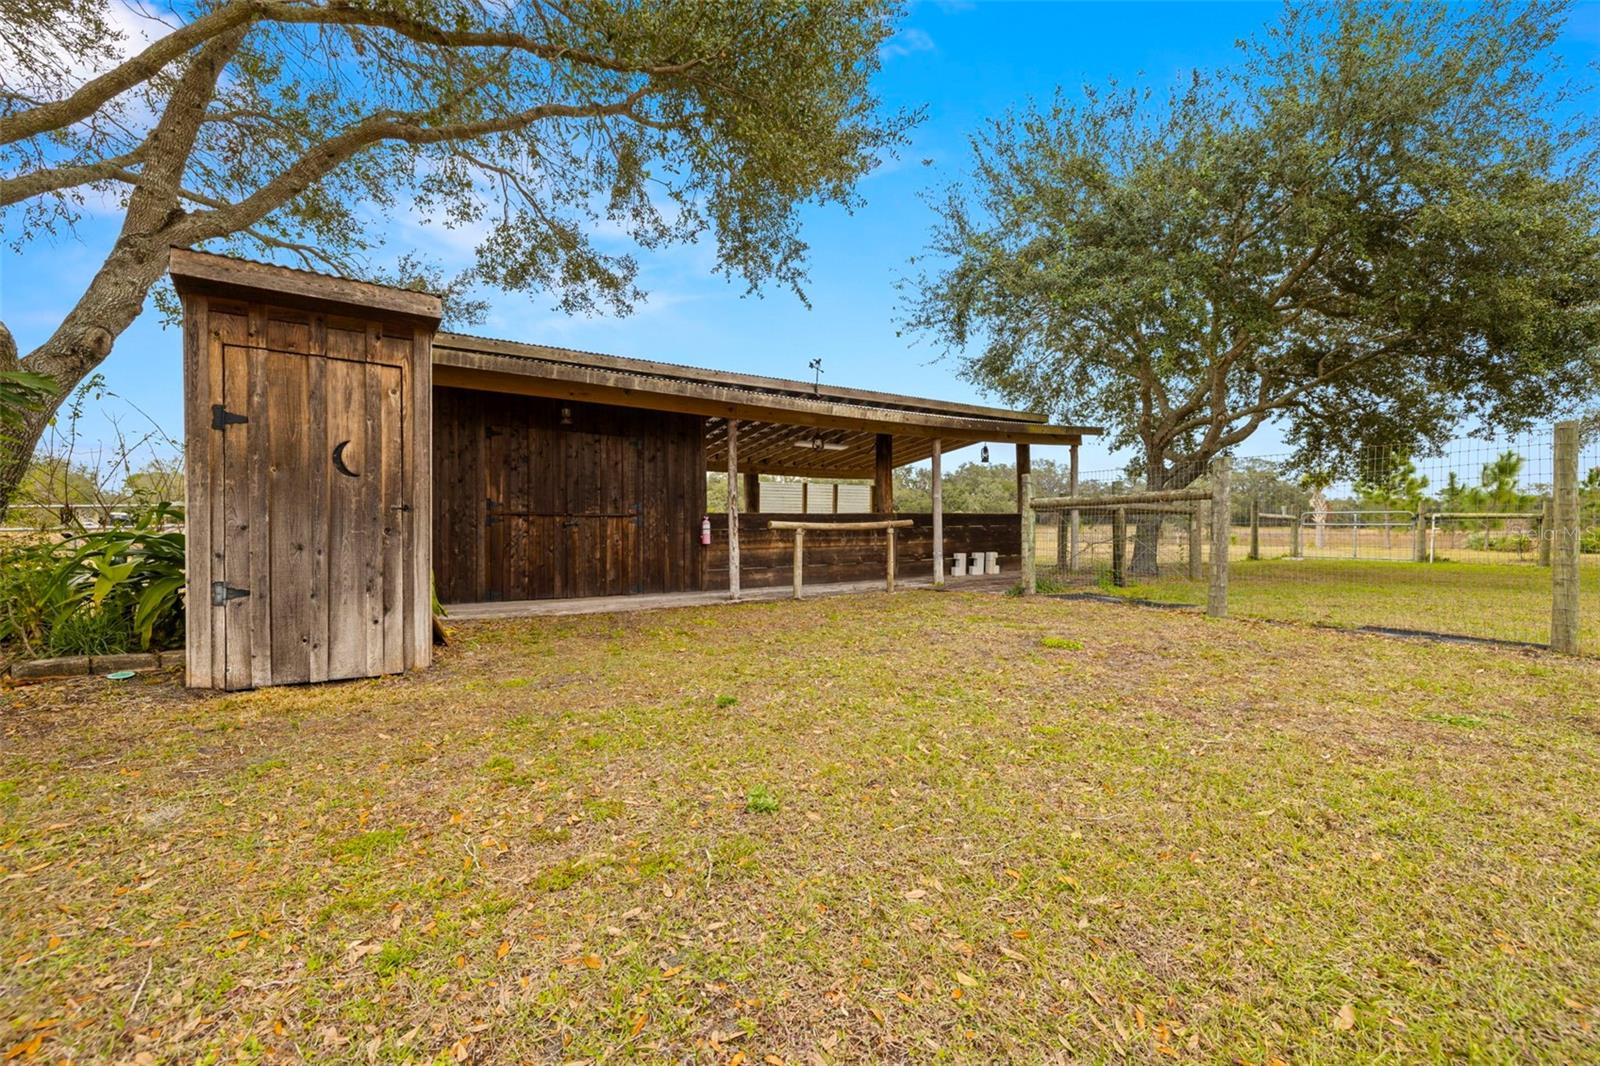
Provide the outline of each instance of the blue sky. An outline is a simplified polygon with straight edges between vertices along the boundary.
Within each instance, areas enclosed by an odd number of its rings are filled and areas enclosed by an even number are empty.
[[[960,174],[967,161],[966,137],[985,119],[1027,100],[1108,80],[1169,86],[1195,67],[1216,68],[1237,61],[1235,42],[1275,19],[1280,8],[1267,3],[1063,4],[1058,3],[916,3],[888,49],[879,87],[887,105],[928,109],[909,149],[860,185],[866,204],[852,216],[837,208],[807,210],[803,230],[811,246],[809,310],[787,291],[772,289],[758,299],[712,275],[710,251],[693,246],[642,255],[642,280],[651,297],[628,318],[568,318],[552,310],[549,298],[486,292],[493,305],[487,321],[472,332],[725,369],[807,378],[807,361],[821,355],[827,382],[953,399],[987,400],[929,347],[896,335],[897,281],[924,242],[933,217],[918,195]],[[0,310],[24,351],[46,337],[105,253],[114,219],[90,219],[76,238],[32,245],[22,256],[0,251]],[[182,429],[179,337],[151,309],[121,337],[102,368],[108,387],[122,399],[105,401],[132,426],[142,420],[126,404],[147,412],[177,437]],[[402,222],[390,228],[389,252],[415,248],[449,265],[465,265],[471,252],[471,235]],[[1600,61],[1600,4],[1578,9],[1560,46],[1573,67]],[[1116,459],[1093,445],[1084,448],[1087,471],[1111,467]],[[96,413],[84,421],[85,438],[92,441],[109,435],[107,422]],[[1254,455],[1277,450],[1270,432],[1246,447]],[[995,447],[996,460],[1009,460],[1009,448]]]

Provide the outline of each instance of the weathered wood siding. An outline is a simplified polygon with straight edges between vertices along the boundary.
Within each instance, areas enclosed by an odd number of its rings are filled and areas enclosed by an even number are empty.
[[[185,297],[185,400],[189,546],[187,566],[188,684],[229,689],[368,676],[427,666],[432,658],[427,568],[415,562],[429,553],[427,470],[418,458],[427,454],[431,395],[431,328],[195,294]]]
[[[885,535],[880,532],[811,532],[806,533],[804,582],[808,584],[882,579],[884,572]],[[828,521],[828,515],[759,513],[740,517],[741,582],[750,589],[791,583],[793,533],[766,528],[770,520]],[[944,549],[947,555],[959,552],[998,551],[1003,572],[1016,574],[1020,566],[1020,516],[1016,514],[948,514],[944,515]],[[916,524],[896,532],[896,577],[919,577],[932,575],[932,514],[873,515],[880,518],[909,518]],[[718,589],[727,587],[728,561],[726,528],[713,524],[713,543],[706,551],[705,589]],[[866,515],[839,515],[838,521],[865,520]]]
[[[695,590],[702,586],[702,552],[698,537],[705,506],[704,419],[694,416],[452,388],[438,388],[434,405],[434,572],[440,599],[448,603],[578,597]]]

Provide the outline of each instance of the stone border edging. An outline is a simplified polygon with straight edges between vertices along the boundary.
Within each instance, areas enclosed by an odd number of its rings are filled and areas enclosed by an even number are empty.
[[[182,665],[184,652],[180,651],[132,653],[92,656],[78,656],[14,662],[4,672],[12,681],[30,681],[104,674],[122,670],[147,671]]]

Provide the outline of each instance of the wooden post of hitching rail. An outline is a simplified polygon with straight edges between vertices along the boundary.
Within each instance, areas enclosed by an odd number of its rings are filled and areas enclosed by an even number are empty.
[[[942,588],[945,583],[945,572],[943,526],[942,485],[942,441],[936,437],[932,442],[931,467],[933,582],[935,588]]]
[[[1036,517],[1032,504],[1031,468],[1029,446],[1025,444],[1017,444],[1016,449],[1018,493],[1018,507],[1020,514],[1021,538],[1022,596],[1033,596],[1036,591],[1036,578],[1034,554],[1034,544]]]
[[[894,528],[885,529],[886,537],[886,574],[885,589],[887,593],[892,593],[894,589],[896,565],[896,532]]]
[[[1080,546],[1080,512],[1074,508],[1068,514],[1069,534],[1069,553],[1067,569],[1071,572],[1076,572],[1079,566]],[[1070,449],[1069,486],[1069,495],[1076,496],[1078,492],[1080,471],[1079,452],[1079,444],[1071,444]]]
[[[1126,508],[1118,507],[1112,513],[1111,552],[1110,556],[1112,582],[1115,587],[1124,587],[1126,583],[1125,561],[1127,528],[1126,527]]]
[[[730,417],[727,423],[727,498],[729,589],[731,599],[738,600],[740,593],[741,568],[738,523],[739,504],[738,497],[737,432],[737,420]]]
[[[1213,617],[1227,617],[1228,560],[1231,529],[1231,515],[1230,484],[1231,480],[1230,459],[1224,455],[1212,461],[1212,536],[1210,581],[1206,614]]]
[[[794,532],[793,555],[793,573],[792,577],[793,597],[796,601],[802,598],[804,544],[805,529],[798,529]]]
[[[1579,556],[1580,544],[1578,506],[1579,424],[1574,421],[1564,421],[1555,426],[1551,532],[1552,610],[1550,646],[1553,651],[1576,655],[1579,645]]]
[[[1251,499],[1249,513],[1249,546],[1248,559],[1253,560],[1260,560],[1260,508],[1258,499]]]

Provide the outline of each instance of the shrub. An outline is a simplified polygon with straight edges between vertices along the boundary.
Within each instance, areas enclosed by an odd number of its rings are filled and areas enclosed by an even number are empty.
[[[1513,552],[1523,553],[1532,550],[1535,541],[1529,534],[1520,532],[1492,533],[1485,531],[1479,531],[1467,535],[1466,548],[1474,550]]]
[[[747,812],[761,814],[769,814],[776,813],[780,808],[780,802],[774,793],[765,785],[757,785],[749,791],[747,798]]]
[[[134,514],[129,522],[108,529],[84,530],[59,540],[23,544],[0,552],[0,644],[13,644],[28,656],[102,654],[182,646],[185,534],[163,527],[183,521],[181,508],[161,502]]]

